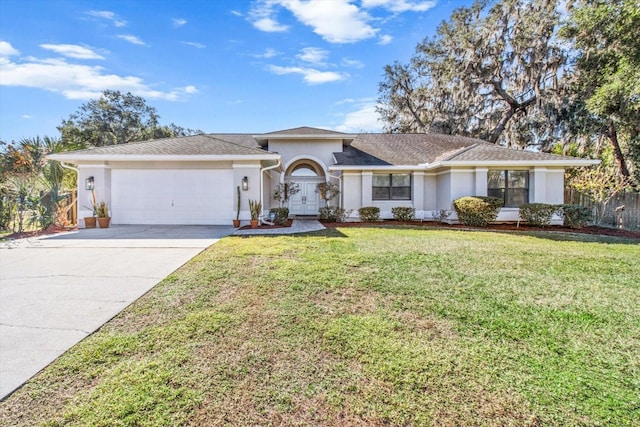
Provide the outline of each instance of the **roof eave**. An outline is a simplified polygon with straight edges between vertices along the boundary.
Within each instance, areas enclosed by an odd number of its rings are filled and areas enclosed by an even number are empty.
[[[122,154],[118,155],[112,154],[102,154],[75,156],[61,153],[49,155],[47,159],[75,163],[81,163],[95,161],[193,161],[229,161],[244,160],[242,161],[253,160],[257,161],[266,160],[278,160],[281,156],[276,154],[222,155],[154,155],[148,154],[144,155],[136,154],[138,155]]]
[[[373,170],[423,170],[425,169],[424,165],[333,165],[329,167],[329,171],[350,171]]]
[[[600,160],[594,159],[582,159],[570,160],[561,159],[557,160],[498,160],[476,161],[439,161],[426,165],[427,170],[440,167],[491,167],[528,166],[551,167],[582,167],[596,165],[600,163]]]

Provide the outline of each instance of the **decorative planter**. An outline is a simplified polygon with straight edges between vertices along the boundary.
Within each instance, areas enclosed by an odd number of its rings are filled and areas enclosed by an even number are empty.
[[[239,228],[240,226],[240,220],[236,219],[233,220],[233,225],[235,228]]]
[[[250,224],[251,228],[257,228],[258,226],[259,221],[257,220],[250,220]]]
[[[85,217],[84,220],[85,228],[96,228],[96,217]]]
[[[110,217],[98,217],[97,220],[100,227],[101,228],[108,228],[110,223]]]

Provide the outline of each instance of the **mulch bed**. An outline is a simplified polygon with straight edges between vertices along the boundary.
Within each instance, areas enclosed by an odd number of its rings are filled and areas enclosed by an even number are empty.
[[[271,229],[286,228],[291,227],[293,221],[294,220],[290,218],[285,225],[270,225],[262,224],[260,225],[256,228],[251,228],[251,226],[250,225],[246,225],[239,228],[239,230],[264,229]]]
[[[3,238],[13,240],[34,237],[45,235],[55,234],[77,230],[77,227],[66,227],[56,226],[52,225],[45,229],[41,230],[31,231],[19,233],[15,233],[4,236]]]
[[[422,222],[414,221],[404,221],[385,220],[373,223],[355,222],[345,222],[341,223],[327,222],[322,222],[325,227],[332,228],[342,227],[381,226],[392,226],[397,225],[427,227],[436,228],[459,229],[469,230],[470,229],[488,231],[507,231],[538,232],[545,231],[599,235],[636,239],[640,239],[640,231],[635,231],[595,226],[589,226],[579,229],[553,225],[544,227],[537,227],[524,224],[518,225],[514,223],[496,224],[491,224],[486,227],[471,227],[460,224],[449,224],[432,221],[426,221]]]

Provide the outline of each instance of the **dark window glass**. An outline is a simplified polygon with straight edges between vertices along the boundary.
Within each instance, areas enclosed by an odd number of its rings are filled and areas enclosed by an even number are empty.
[[[505,207],[516,207],[529,202],[529,172],[521,170],[489,170],[488,175],[487,192],[488,196],[495,197],[502,199]]]
[[[373,175],[372,184],[372,200],[411,200],[411,174],[378,174]]]

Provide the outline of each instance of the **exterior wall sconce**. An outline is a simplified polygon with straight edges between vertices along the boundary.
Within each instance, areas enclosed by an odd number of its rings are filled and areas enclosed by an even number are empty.
[[[92,176],[85,178],[85,189],[90,191],[94,190],[94,177]]]
[[[242,189],[243,191],[247,191],[248,189],[248,177],[246,176],[244,176],[242,180]]]

